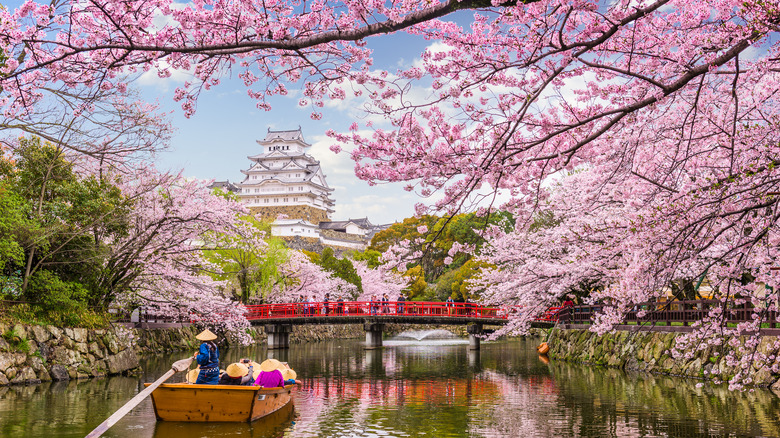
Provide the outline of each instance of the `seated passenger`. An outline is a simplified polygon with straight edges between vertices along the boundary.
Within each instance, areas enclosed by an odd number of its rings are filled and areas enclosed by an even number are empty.
[[[287,363],[283,364],[287,367],[282,371],[282,375],[284,380],[284,384],[287,385],[295,384],[299,384],[302,382],[295,380],[298,374],[293,370],[291,369]]]
[[[281,370],[285,367],[277,359],[268,359],[260,364],[260,372],[254,384],[265,388],[284,387],[284,381]]]
[[[225,373],[219,378],[219,384],[224,385],[252,385],[254,380],[252,376],[252,366],[247,367],[244,363],[232,363],[227,368]]]

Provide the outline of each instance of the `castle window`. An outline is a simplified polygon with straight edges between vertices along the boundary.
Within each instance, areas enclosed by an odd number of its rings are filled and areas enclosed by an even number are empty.
[[[289,190],[287,191],[292,191],[295,189],[293,187],[289,187]]]
[[[274,198],[274,203],[278,203],[279,201],[279,199],[278,198]]]
[[[265,204],[269,203],[270,200],[267,198],[265,198],[264,201],[264,203],[267,203]]]
[[[299,177],[302,175],[300,173],[295,173],[297,174],[294,176]]]
[[[297,197],[293,197],[293,201],[296,202],[298,201],[298,198]]]
[[[257,175],[253,175],[252,178],[253,179],[257,179]]]
[[[288,202],[288,198],[283,198],[283,202],[286,202],[284,203]]]

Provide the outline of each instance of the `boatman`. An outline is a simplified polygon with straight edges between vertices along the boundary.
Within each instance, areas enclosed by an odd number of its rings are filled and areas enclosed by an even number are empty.
[[[214,333],[207,329],[196,336],[196,339],[202,341],[198,352],[194,355],[200,367],[200,370],[195,384],[218,384],[219,378],[219,353],[217,345],[214,341],[218,338]]]

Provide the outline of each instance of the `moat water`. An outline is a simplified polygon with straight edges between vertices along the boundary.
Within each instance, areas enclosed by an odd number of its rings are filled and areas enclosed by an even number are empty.
[[[151,401],[146,400],[112,428],[103,436],[133,438],[266,437],[633,437],[780,436],[780,396],[768,390],[738,393],[707,383],[697,389],[697,381],[543,360],[535,353],[535,341],[515,340],[483,344],[480,352],[469,352],[463,340],[411,340],[388,341],[383,350],[365,351],[360,341],[334,341],[291,346],[291,350],[272,353],[294,366],[303,384],[294,391],[293,405],[269,417],[250,424],[205,424],[156,422]],[[143,382],[152,382],[168,370],[172,362],[187,355],[181,353],[141,361],[145,373],[132,377],[118,377],[0,388],[0,437],[82,437],[141,390]],[[233,349],[223,353],[223,364],[247,356],[260,361],[268,357],[264,349]],[[170,381],[182,381],[181,374]]]

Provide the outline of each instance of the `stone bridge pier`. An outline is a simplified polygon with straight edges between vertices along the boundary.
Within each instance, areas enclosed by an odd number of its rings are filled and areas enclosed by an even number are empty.
[[[267,349],[285,349],[289,348],[289,336],[292,331],[292,324],[271,324],[263,326],[267,337]]]
[[[467,325],[467,332],[469,335],[469,350],[480,350],[480,337],[483,333],[483,328],[482,324],[475,323]]]
[[[366,335],[365,349],[368,350],[382,348],[382,339],[384,323],[364,322],[364,328]]]

